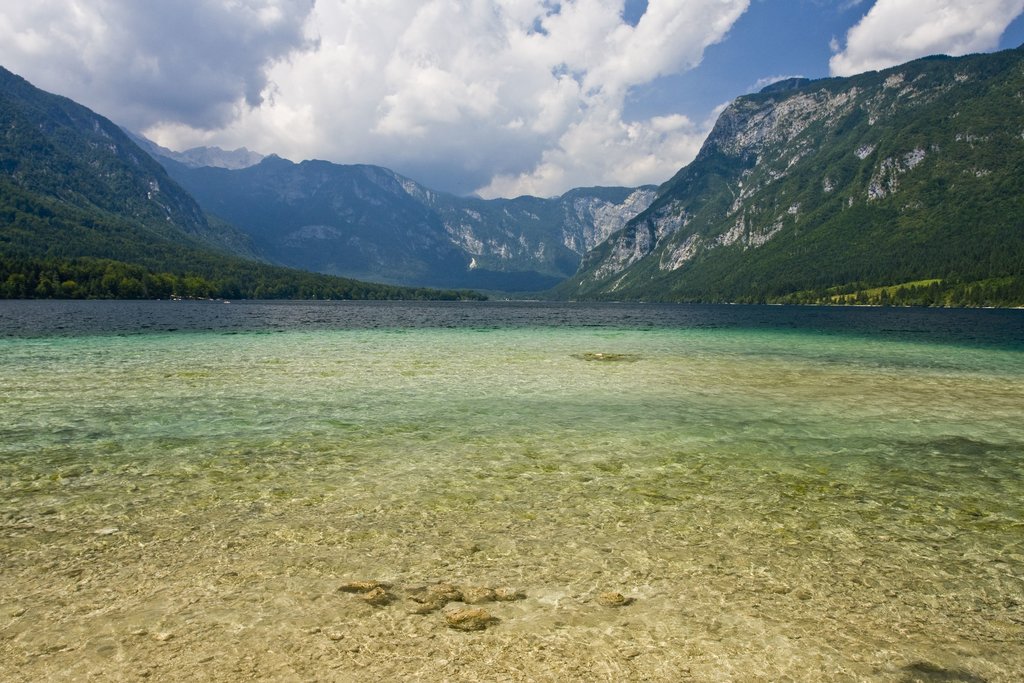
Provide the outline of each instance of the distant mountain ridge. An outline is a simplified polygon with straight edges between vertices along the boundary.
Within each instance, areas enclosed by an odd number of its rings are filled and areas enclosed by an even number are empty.
[[[398,285],[533,292],[551,287],[550,296],[572,299],[1024,306],[1024,48],[992,54],[922,59],[883,71],[816,81],[792,78],[736,100],[723,112],[695,160],[658,188],[578,188],[556,198],[478,199],[438,193],[383,167],[307,161],[298,164],[273,156],[239,169],[254,158],[247,150],[196,150],[177,161],[150,143],[145,152],[112,122],[65,98],[45,93],[0,67],[0,296],[136,296],[186,290],[192,295],[377,297],[422,296]],[[302,269],[386,283],[382,286],[301,274],[253,262],[253,258]]]
[[[188,166],[164,157],[160,159],[172,177],[187,189],[207,212],[225,220],[249,235],[260,255],[272,262],[312,271],[404,285],[467,288],[523,292],[549,289],[575,272],[585,252],[627,223],[654,199],[654,188],[580,188],[553,199],[530,197],[490,200],[460,197],[432,190],[388,169],[369,165],[341,165],[317,160],[296,163],[271,155],[252,167],[237,170]]]
[[[257,164],[266,157],[262,154],[251,151],[244,147],[232,150],[227,150],[214,146],[202,146],[188,149],[181,152],[174,151],[160,145],[139,134],[123,129],[135,143],[159,161],[163,158],[172,160],[191,168],[206,167],[212,167],[236,170],[249,167]]]
[[[859,76],[811,81],[792,79],[735,100],[720,117],[696,159],[659,188],[651,206],[586,256],[578,273],[557,288],[557,295],[568,298],[688,301],[743,301],[897,303],[989,305],[1024,304],[1024,50],[1020,49],[958,58],[934,57]]]
[[[170,296],[252,298],[459,298],[470,294],[406,289],[290,270],[257,262],[250,239],[225,222],[208,217],[191,196],[167,174],[163,167],[109,120],[68,99],[39,90],[20,77],[0,67],[0,298],[50,297],[165,298]]]

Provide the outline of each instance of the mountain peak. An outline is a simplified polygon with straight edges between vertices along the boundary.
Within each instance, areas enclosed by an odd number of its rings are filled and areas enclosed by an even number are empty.
[[[216,146],[202,146],[189,149],[179,153],[175,153],[175,158],[190,167],[212,167],[236,170],[249,167],[260,163],[265,157],[261,154],[242,147],[232,150],[225,150]]]
[[[767,94],[780,93],[798,89],[803,87],[811,83],[811,79],[800,77],[794,77],[777,81],[766,86],[759,91],[760,94]]]
[[[233,150],[225,150],[216,146],[203,146],[191,148],[181,152],[175,151],[156,143],[142,135],[126,129],[121,128],[137,144],[152,156],[172,160],[191,168],[211,167],[237,170],[253,166],[261,162],[266,157],[259,153],[251,151],[244,146]]]

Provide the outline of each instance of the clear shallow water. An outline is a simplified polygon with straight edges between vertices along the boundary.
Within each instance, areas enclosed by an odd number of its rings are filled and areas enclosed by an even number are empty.
[[[88,677],[236,680],[240,677],[370,680],[397,678],[508,680],[1019,680],[1024,668],[1024,363],[1021,311],[901,311],[759,307],[579,306],[505,304],[207,304],[176,302],[0,302],[0,677],[9,680]],[[403,599],[377,609],[336,590],[343,581],[367,578],[391,581],[399,598],[410,587],[444,581],[467,586],[513,586],[528,595],[524,601],[486,605],[502,621],[481,634],[451,631],[440,614],[410,615]],[[602,607],[596,597],[608,590],[636,599],[627,608]]]

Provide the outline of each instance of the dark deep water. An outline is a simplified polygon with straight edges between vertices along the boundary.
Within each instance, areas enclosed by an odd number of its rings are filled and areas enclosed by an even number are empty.
[[[185,331],[244,332],[303,330],[402,328],[412,329],[443,328],[589,327],[635,329],[664,328],[795,330],[834,335],[858,335],[887,339],[1024,349],[1024,310],[704,305],[517,302],[375,302],[243,301],[227,303],[215,301],[0,301],[0,337],[71,336],[94,334],[132,334]]]

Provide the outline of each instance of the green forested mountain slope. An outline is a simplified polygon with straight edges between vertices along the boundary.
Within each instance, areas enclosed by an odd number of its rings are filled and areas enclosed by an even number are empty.
[[[929,58],[879,72],[819,81],[790,80],[738,99],[725,110],[695,161],[660,188],[652,206],[587,256],[577,274],[555,291],[568,298],[730,301],[905,303],[988,305],[1024,305],[1024,49],[993,54]]]
[[[223,221],[208,219],[193,198],[166,174],[165,170],[110,121],[65,98],[40,91],[24,80],[0,67],[0,297],[111,296],[130,298],[176,294],[191,296],[243,296],[422,297],[431,293],[368,284],[283,269],[252,261],[254,253],[248,237]]]
[[[99,250],[94,256],[138,256],[148,243],[169,240],[176,243],[215,248],[249,255],[246,238],[226,225],[211,226],[197,203],[168,176],[162,167],[140,149],[113,123],[68,99],[44,92],[0,67],[0,189],[6,205],[23,204],[49,205],[51,211],[67,209],[74,213],[77,227],[73,234],[53,233],[41,228],[19,231],[17,240],[6,239],[4,253],[31,253],[79,250]],[[100,231],[97,240],[90,232],[98,229],[82,216],[91,216],[93,223],[120,222],[120,229],[109,246]],[[136,243],[131,248],[121,237]]]

